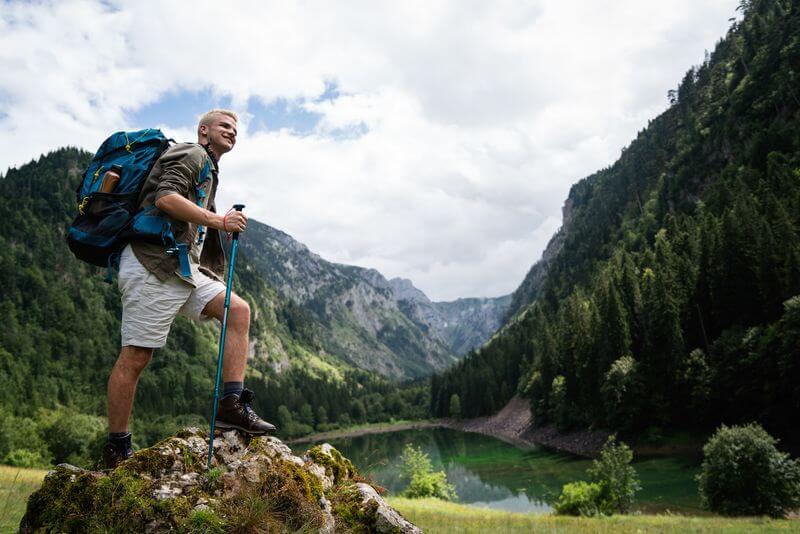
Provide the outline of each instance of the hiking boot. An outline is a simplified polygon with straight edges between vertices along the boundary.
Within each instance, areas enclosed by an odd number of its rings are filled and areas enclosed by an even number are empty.
[[[103,450],[103,462],[106,469],[114,469],[122,462],[130,458],[133,454],[130,434],[121,440],[109,441],[106,444]]]
[[[221,400],[215,423],[215,427],[223,430],[232,429],[237,429],[253,435],[262,435],[268,432],[276,430],[276,427],[260,418],[253,410],[249,404],[254,400],[254,395],[252,391],[245,388],[240,396],[230,395]]]

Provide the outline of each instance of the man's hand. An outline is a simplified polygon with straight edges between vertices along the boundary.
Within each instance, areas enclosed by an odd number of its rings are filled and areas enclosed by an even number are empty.
[[[227,212],[223,218],[223,230],[227,232],[242,232],[246,229],[247,221],[247,217],[242,211],[236,211],[233,208]]]

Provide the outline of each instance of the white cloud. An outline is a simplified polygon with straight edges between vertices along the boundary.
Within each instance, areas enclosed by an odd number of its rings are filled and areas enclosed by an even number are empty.
[[[250,97],[299,101],[323,117],[312,135],[298,135],[288,130],[248,132],[244,125],[236,150],[224,158],[220,204],[247,201],[250,215],[286,231],[327,259],[377,268],[386,275],[408,277],[434,299],[497,295],[513,291],[559,224],[560,208],[571,183],[612,162],[646,122],[666,107],[666,94],[725,32],[739,0],[678,0],[668,3],[625,1],[464,2],[459,0],[415,2],[155,2],[98,2],[86,0],[49,3],[1,3],[0,13],[0,168],[19,164],[66,143],[93,150],[109,132],[128,127],[126,116],[170,91],[211,89],[242,107]],[[333,101],[313,102],[333,80],[343,95]],[[186,128],[167,132],[175,138],[192,139],[191,117],[187,117]]]

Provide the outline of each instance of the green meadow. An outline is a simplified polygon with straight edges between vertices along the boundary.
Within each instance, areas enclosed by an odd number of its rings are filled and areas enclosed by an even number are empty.
[[[524,514],[472,507],[433,499],[410,499],[391,497],[387,501],[405,517],[430,534],[445,533],[474,534],[481,533],[578,533],[582,534],[655,533],[709,533],[796,532],[800,531],[800,520],[775,520],[767,518],[735,518],[684,516],[680,515],[637,515],[590,518],[565,517],[546,514]]]
[[[18,468],[4,465],[0,465],[0,532],[16,532],[20,521],[24,513],[28,496],[40,486],[41,482],[48,470]]]

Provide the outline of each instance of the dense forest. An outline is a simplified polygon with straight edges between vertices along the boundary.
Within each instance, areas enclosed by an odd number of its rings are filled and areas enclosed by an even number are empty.
[[[647,427],[709,429],[722,422],[733,423],[757,420],[779,436],[793,436],[800,416],[800,62],[800,3],[795,0],[744,0],[739,7],[740,17],[701,65],[691,68],[669,98],[670,108],[649,123],[612,166],[583,179],[571,189],[568,200],[570,215],[564,226],[560,251],[550,262],[536,301],[519,313],[489,343],[450,370],[432,379],[431,410],[436,416],[448,415],[455,397],[464,416],[486,415],[500,408],[517,392],[529,398],[538,423],[551,422],[562,428],[595,426],[633,432]]]
[[[57,150],[17,169],[11,169],[0,180],[0,314],[4,323],[0,333],[0,462],[13,458],[33,464],[70,459],[79,464],[88,462],[105,436],[106,380],[119,352],[121,306],[116,285],[104,283],[104,271],[76,260],[67,247],[64,233],[75,212],[75,187],[92,154],[69,148]],[[253,352],[246,384],[256,392],[256,408],[265,418],[278,424],[284,437],[359,422],[425,417],[429,403],[427,383],[412,384],[398,390],[395,383],[352,367],[322,352],[306,312],[267,285],[243,253],[237,261],[235,288],[254,309],[251,333]],[[166,348],[158,350],[139,383],[132,422],[136,443],[146,446],[182,424],[205,425],[210,411],[217,350],[218,326],[212,322],[201,324],[179,317],[173,325]]]

